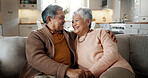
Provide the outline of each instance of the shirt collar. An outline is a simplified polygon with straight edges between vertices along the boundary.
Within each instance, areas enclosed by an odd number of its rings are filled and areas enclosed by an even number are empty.
[[[63,33],[62,29],[61,31],[53,32],[53,30],[51,30],[46,24],[46,26],[49,30],[52,35],[55,34],[63,34]]]

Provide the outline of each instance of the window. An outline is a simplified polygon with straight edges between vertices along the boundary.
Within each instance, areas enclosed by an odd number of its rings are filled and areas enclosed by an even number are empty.
[[[83,7],[84,7],[84,0],[37,0],[40,1],[41,1],[41,6],[40,7],[42,12],[49,4],[56,4],[64,8],[63,9],[63,10],[67,9],[68,11],[69,12],[65,15],[65,19],[68,20],[72,20],[72,18],[73,12],[77,10],[78,8]],[[88,0],[85,0],[86,1]]]

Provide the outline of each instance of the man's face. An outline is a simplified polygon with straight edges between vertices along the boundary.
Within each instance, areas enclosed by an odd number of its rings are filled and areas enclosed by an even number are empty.
[[[53,30],[57,31],[65,29],[62,27],[64,27],[65,19],[64,20],[65,16],[62,10],[57,10],[57,14],[56,14],[54,19],[51,19],[52,29]]]

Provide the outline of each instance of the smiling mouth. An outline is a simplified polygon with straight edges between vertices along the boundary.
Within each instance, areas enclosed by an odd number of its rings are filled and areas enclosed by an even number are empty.
[[[79,27],[80,26],[75,26],[74,28],[76,31]]]

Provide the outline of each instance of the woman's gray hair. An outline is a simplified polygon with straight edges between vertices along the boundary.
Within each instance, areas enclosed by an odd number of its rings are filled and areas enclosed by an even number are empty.
[[[74,12],[73,16],[77,15],[77,14],[81,16],[84,20],[85,21],[88,19],[90,19],[92,23],[92,11],[88,8],[79,8],[78,10]],[[91,24],[90,22],[89,28],[91,28]]]
[[[49,5],[49,7],[48,5],[42,13],[42,19],[44,23],[47,23],[47,16],[52,17],[54,20],[54,16],[57,14],[57,10],[63,10],[63,8],[57,5]]]

